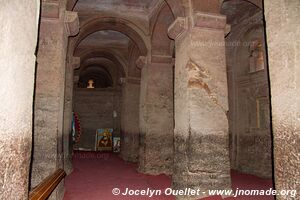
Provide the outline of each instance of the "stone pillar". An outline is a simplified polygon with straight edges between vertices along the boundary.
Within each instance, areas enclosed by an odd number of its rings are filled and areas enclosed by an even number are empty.
[[[272,120],[273,126],[275,177],[275,185],[277,190],[295,190],[300,191],[300,173],[299,169],[300,163],[300,123],[299,119],[300,107],[300,67],[299,69],[300,61],[300,1],[296,0],[285,1],[283,0],[265,0],[265,10],[267,37],[267,42],[269,61],[269,68],[271,88]],[[296,199],[288,196],[278,196],[277,199]]]
[[[139,158],[139,170],[144,173],[151,174],[159,174],[163,173],[168,174],[172,174],[173,156],[173,127],[174,123],[173,116],[173,67],[172,58],[170,57],[166,60],[170,62],[164,62],[165,59],[160,59],[156,57],[155,61],[162,61],[160,62],[152,62],[148,64],[145,63],[142,69],[141,86],[140,113],[140,124],[141,138]],[[139,58],[138,62],[145,59]]]
[[[64,168],[63,147],[63,121],[64,103],[65,81],[66,56],[68,37],[77,31],[73,28],[72,24],[76,24],[77,14],[66,11],[60,1],[54,2],[43,1],[40,25],[39,42],[37,61],[36,86],[35,97],[34,140],[34,146],[32,168],[32,188],[37,185],[49,175],[59,168]],[[63,182],[52,194],[49,199],[63,199]]]
[[[71,160],[73,148],[72,143],[73,143],[72,138],[71,132],[71,128],[73,116],[73,93],[74,79],[73,81],[74,75],[74,70],[80,67],[80,57],[77,57],[69,56],[68,61],[66,67],[65,89],[64,113],[64,136],[63,141],[64,147],[63,145],[64,151],[64,168],[67,174],[70,174],[72,171],[72,164]]]
[[[121,114],[121,156],[124,160],[132,162],[138,162],[139,142],[139,108],[140,86],[140,78],[127,77],[129,78],[121,78],[122,88]]]
[[[22,1],[13,0],[9,1],[1,1],[0,12],[0,78],[0,93],[1,97],[0,116],[1,123],[0,128],[0,199],[13,199],[24,200],[28,199],[28,191],[29,169],[31,156],[32,138],[32,112],[35,65],[36,58],[35,53],[37,42],[39,7],[39,1],[26,0]]]
[[[175,75],[175,119],[174,144],[175,148],[174,157],[173,187],[179,189],[190,188],[199,189],[204,192],[210,189],[230,189],[231,185],[230,174],[228,122],[226,114],[228,110],[227,79],[226,72],[224,31],[226,23],[226,17],[221,15],[197,12],[190,19],[184,18],[177,18],[173,24],[169,27],[169,36],[175,39],[176,52]],[[182,196],[177,199],[196,199],[196,197],[184,197]],[[203,193],[198,196],[205,196],[209,194]]]

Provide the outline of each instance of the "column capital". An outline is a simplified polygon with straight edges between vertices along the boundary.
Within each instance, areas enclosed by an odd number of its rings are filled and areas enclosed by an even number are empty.
[[[59,1],[41,1],[41,16],[42,18],[57,19],[59,18]]]
[[[175,39],[184,33],[188,28],[188,19],[185,17],[177,17],[175,21],[169,26],[168,30],[168,34],[171,39]]]
[[[78,14],[77,12],[69,11],[65,11],[65,21],[64,19],[66,29],[67,31],[68,36],[76,36],[74,35],[78,34],[79,30],[79,21]]]
[[[136,60],[136,64],[137,68],[141,69],[147,66],[148,60],[147,62],[147,57],[145,56],[141,56]]]

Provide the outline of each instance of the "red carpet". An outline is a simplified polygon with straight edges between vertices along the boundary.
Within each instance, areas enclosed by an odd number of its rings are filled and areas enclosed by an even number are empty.
[[[118,188],[123,192],[124,192],[126,188],[143,190],[148,188],[160,190],[163,190],[170,187],[171,183],[171,179],[167,176],[163,175],[155,176],[144,175],[139,173],[136,171],[137,165],[135,164],[125,162],[116,155],[108,153],[108,154],[88,152],[76,152],[73,159],[73,164],[74,170],[72,174],[66,178],[65,182],[66,190],[64,200],[147,200],[151,199],[156,200],[175,200],[175,197],[163,195],[150,197],[144,196],[122,196],[124,195],[114,196],[111,189]],[[233,188],[246,189],[262,189],[267,190],[272,187],[272,181],[258,178],[254,176],[240,174],[236,172],[232,172],[232,179]],[[236,199],[237,200],[273,200],[273,196],[257,196],[255,197],[251,196],[243,197],[232,198],[226,198],[226,200]],[[206,200],[222,200],[222,198],[218,196],[203,198]]]

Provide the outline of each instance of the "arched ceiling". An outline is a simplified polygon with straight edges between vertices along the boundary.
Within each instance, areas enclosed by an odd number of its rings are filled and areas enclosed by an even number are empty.
[[[80,13],[111,12],[121,13],[125,12],[129,15],[139,15],[142,17],[148,17],[152,15],[159,6],[163,2],[167,3],[171,9],[175,17],[179,17],[184,16],[184,1],[180,0],[67,0],[67,10],[73,10]]]
[[[104,58],[111,59],[117,65],[125,77],[127,75],[135,77],[140,77],[140,70],[136,68],[135,61],[139,55],[147,55],[148,51],[144,40],[141,36],[137,31],[138,31],[134,26],[125,20],[118,19],[112,18],[103,18],[94,18],[82,26],[79,35],[73,38],[69,46],[69,51],[73,51],[75,56],[80,56],[82,63],[86,57],[91,58],[106,57]],[[137,53],[134,54],[135,57],[132,57],[132,49],[137,49]],[[103,52],[99,53],[99,49],[105,49]],[[134,59],[134,62],[129,61],[130,59]],[[89,55],[86,55],[87,51]],[[132,63],[129,66],[128,63]]]
[[[76,57],[77,55],[82,56],[83,53],[86,56],[87,52],[85,51],[89,51],[89,57],[93,56],[97,57],[102,56],[117,57],[115,55],[108,56],[108,51],[113,52],[117,52],[117,54],[122,56],[124,58],[128,57],[128,50],[130,46],[132,41],[125,35],[119,32],[110,30],[106,30],[102,31],[98,31],[93,33],[89,35],[83,40],[79,43],[76,49],[75,53]],[[108,49],[102,51],[104,55],[95,55],[94,51],[95,52],[99,52],[99,48],[103,48]],[[82,59],[85,59],[85,57],[82,57]]]
[[[79,45],[78,48],[86,46],[93,47],[104,46],[108,46],[116,48],[126,48],[129,46],[130,40],[127,36],[119,32],[110,30],[103,30],[105,31],[100,31],[93,33],[85,38]]]
[[[75,76],[79,76],[83,74],[90,66],[101,66],[101,68],[105,69],[109,74],[112,78],[114,87],[115,85],[116,87],[121,77],[125,77],[124,75],[117,65],[108,59],[104,58],[89,58],[91,59],[87,59],[81,64],[81,68],[77,70],[75,70],[74,74]]]
[[[169,37],[167,32],[169,27],[175,19],[170,8],[167,4],[164,4],[164,5],[161,9],[156,19],[151,38],[151,42],[152,46],[151,47],[152,51],[152,55],[155,55],[170,56],[173,54],[173,50],[171,47],[171,41]]]
[[[154,54],[169,54],[170,48],[169,41],[163,43],[164,48],[160,48],[161,44],[158,40],[153,41],[151,36],[154,26],[150,25],[152,21],[156,22],[156,18],[160,13],[159,24],[167,20],[167,22],[163,30],[167,33],[167,28],[176,17],[184,16],[184,7],[181,0],[67,0],[67,10],[72,10],[78,13],[80,27],[80,31],[77,36],[70,38],[69,49],[70,55],[80,57],[81,61],[81,69],[76,70],[76,74],[85,74],[85,77],[91,76],[91,72],[97,72],[89,68],[90,65],[97,66],[113,67],[121,73],[114,73],[112,69],[108,71],[112,77],[113,83],[118,78],[127,76],[137,78],[141,77],[141,71],[136,66],[136,60],[141,56],[147,56],[151,49],[151,40],[153,46],[156,46]],[[164,14],[160,14],[162,5],[167,5],[163,11],[168,13]],[[156,37],[161,38],[158,31],[155,31]],[[112,65],[109,66],[107,60],[111,61]],[[164,39],[169,40],[166,33]],[[101,76],[97,71],[99,77],[103,77],[103,72]],[[159,29],[160,24],[155,28]],[[88,74],[86,70],[90,70]]]
[[[123,34],[119,32],[110,30],[104,30],[102,31],[98,31],[91,34],[86,37],[80,42],[75,50],[75,56],[79,56],[81,59],[81,65],[79,71],[85,70],[84,62],[89,61],[89,62],[93,61],[99,64],[99,60],[103,62],[102,64],[106,65],[107,61],[111,62],[110,66],[114,71],[118,71],[119,73],[110,74],[113,76],[117,76],[112,79],[119,78],[126,75],[127,68],[126,67],[126,60],[129,56],[129,51],[132,42],[130,38]]]
[[[118,18],[112,17],[96,17],[98,18],[93,18],[81,26],[79,34],[73,39],[73,44],[75,49],[79,44],[82,40],[86,39],[89,35],[99,31],[102,31],[109,30],[121,33],[127,36],[134,43],[138,46],[142,54],[145,55],[147,54],[147,48],[145,43],[145,39],[144,35],[140,31],[139,27],[135,26],[134,23],[130,22],[130,21]]]
[[[89,60],[93,59],[96,60],[94,59],[100,60],[98,59],[105,60],[109,60],[115,66],[117,66],[117,70],[125,77],[126,76],[127,68],[127,63],[124,57],[121,57],[123,56],[118,54],[120,53],[111,49],[103,48],[89,48],[87,47],[83,49],[78,49],[78,52],[75,53],[75,55],[81,58],[81,66],[79,70],[77,71],[81,71],[84,66],[84,63]]]
[[[79,84],[78,82],[79,87],[81,87],[86,88],[88,84],[89,80],[93,80],[95,89],[96,88],[104,88],[113,87],[114,83],[113,79],[110,73],[105,68],[100,65],[90,65],[92,66],[88,66],[81,74],[80,72]]]
[[[86,12],[101,11],[105,11],[113,9],[117,12],[123,12],[121,11],[131,12],[136,14],[139,13],[148,14],[149,11],[157,4],[159,0],[107,0],[78,0],[78,1],[74,9],[74,11],[82,11]]]
[[[227,16],[227,23],[233,25],[237,24],[247,18],[248,18],[261,11],[261,10],[262,9],[252,2],[245,0],[224,0],[222,6],[221,13]]]

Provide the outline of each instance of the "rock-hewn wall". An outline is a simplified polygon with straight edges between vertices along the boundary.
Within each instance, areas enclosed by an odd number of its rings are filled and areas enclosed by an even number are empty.
[[[62,128],[63,124],[63,108],[64,92],[65,76],[64,72],[65,68],[66,49],[67,43],[67,36],[64,27],[64,20],[59,18],[51,20],[43,19],[41,21],[39,37],[40,38],[38,55],[37,60],[36,91],[35,96],[35,108],[34,131],[34,148],[32,170],[32,188],[37,185],[48,176],[53,173],[59,168],[63,168],[63,154],[62,150],[63,132]],[[61,186],[58,192],[53,192],[51,199],[56,199],[63,194],[63,190]]]
[[[41,183],[46,177],[53,173],[59,168],[65,169],[64,162],[63,128],[65,85],[65,80],[66,58],[68,37],[78,32],[77,15],[76,13],[66,11],[63,1],[42,1],[41,18],[40,22],[38,50],[37,53],[37,66],[34,109],[34,142],[32,168],[31,186],[34,187]],[[50,199],[62,199],[64,192],[63,181],[51,195]]]
[[[29,168],[31,155],[32,139],[32,108],[34,84],[35,62],[36,61],[35,52],[37,41],[39,7],[39,1],[26,0],[22,1],[12,0],[10,1],[0,1],[0,67],[0,93],[1,97],[0,118],[1,122],[0,127],[0,199],[13,199],[24,200],[28,199]]]
[[[228,115],[229,119],[231,167],[242,172],[257,175],[263,177],[272,178],[272,139],[270,125],[270,104],[267,66],[265,50],[265,44],[263,18],[263,12],[258,12],[253,16],[246,19],[239,23],[232,26],[230,34],[226,37],[226,50],[229,96],[229,111]],[[257,71],[251,71],[251,44],[259,39],[263,45],[264,61],[265,69]]]
[[[230,177],[229,145],[228,124],[226,114],[228,110],[228,103],[226,69],[225,47],[217,44],[224,44],[224,31],[226,20],[225,16],[210,14],[209,16],[204,13],[199,12],[194,19],[194,25],[188,26],[187,19],[179,18],[173,23],[169,29],[169,35],[176,39],[175,85],[175,107],[174,156],[173,187],[177,189],[190,188],[199,189],[203,191],[210,189],[227,189],[231,188]],[[200,197],[178,196],[177,199],[196,199]]]
[[[114,132],[115,136],[119,136],[120,124],[120,114],[119,97],[119,93],[114,90],[110,89],[80,89],[76,88],[74,96],[74,111],[78,113],[82,129],[82,133],[79,145],[80,148],[83,148],[93,150],[95,149],[95,134],[97,129],[102,128],[114,128]],[[117,113],[117,118],[112,117],[115,110]]]
[[[154,174],[159,174],[163,173],[168,174],[172,174],[173,156],[173,129],[174,125],[173,114],[173,65],[169,63],[150,63],[147,67],[143,68],[141,86],[144,90],[142,94],[141,103],[141,109],[140,118],[143,118],[140,122],[141,130],[141,143],[139,155],[140,171],[145,173]]]
[[[126,79],[126,83],[123,84],[122,96],[121,125],[121,155],[123,159],[129,161],[134,162],[138,162],[139,142],[139,111],[140,89],[140,82],[135,82],[129,79]]]
[[[299,120],[300,104],[300,84],[299,80],[300,74],[300,4],[300,0],[265,0],[265,11],[267,35],[268,46],[269,64],[271,88],[272,118],[273,122],[274,148],[275,182],[277,190],[290,189],[300,191],[300,173],[299,169],[300,163],[300,124]],[[277,199],[299,199],[299,194],[294,198],[287,196],[277,196]]]

